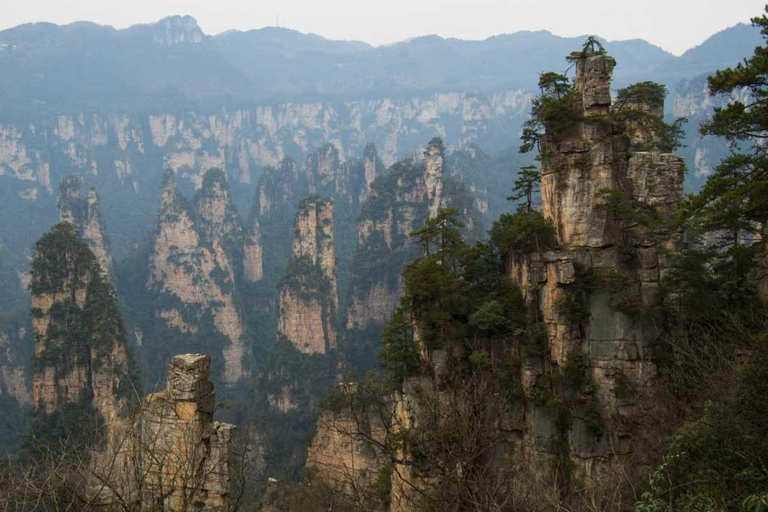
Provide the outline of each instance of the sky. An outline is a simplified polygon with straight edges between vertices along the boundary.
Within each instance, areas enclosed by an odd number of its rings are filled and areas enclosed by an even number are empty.
[[[24,23],[42,21],[64,24],[84,20],[122,28],[139,23],[151,23],[169,15],[186,14],[194,16],[205,33],[214,34],[233,29],[246,30],[278,25],[307,33],[315,33],[330,39],[360,40],[375,45],[388,44],[413,37],[430,34],[465,39],[482,39],[494,35],[525,30],[548,30],[560,36],[595,34],[610,40],[642,38],[677,55],[701,43],[712,34],[762,13],[767,0],[439,0],[275,0],[271,1],[239,0],[85,0],[0,0],[0,30]]]

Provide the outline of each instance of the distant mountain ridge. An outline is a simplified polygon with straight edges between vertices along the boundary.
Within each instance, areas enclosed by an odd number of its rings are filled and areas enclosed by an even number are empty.
[[[579,46],[585,37],[560,37],[546,31],[528,31],[498,35],[480,41],[452,39],[429,35],[377,48],[358,41],[337,41],[288,29],[271,27],[247,31],[228,31],[215,36],[205,35],[191,16],[172,16],[153,24],[137,25],[121,30],[84,21],[62,26],[48,23],[26,24],[0,32],[0,106],[7,115],[12,113],[81,111],[170,107],[241,105],[255,102],[306,101],[428,94],[436,92],[495,92],[503,90],[535,88],[538,73],[552,69],[566,71],[567,65],[561,57]],[[759,30],[742,24],[726,29],[679,57],[641,39],[604,43],[619,63],[614,83],[619,87],[648,76],[671,85],[681,78],[694,76],[739,61],[760,42]]]

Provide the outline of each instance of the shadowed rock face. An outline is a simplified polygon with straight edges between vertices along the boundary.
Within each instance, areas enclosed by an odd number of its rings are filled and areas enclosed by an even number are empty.
[[[145,503],[162,503],[170,509],[177,510],[193,509],[214,512],[224,512],[229,510],[231,440],[235,426],[213,421],[215,401],[214,385],[210,380],[210,356],[198,354],[185,354],[173,357],[167,380],[167,389],[150,395],[145,400],[145,411],[142,416],[141,445],[147,452],[145,473]]]
[[[324,353],[329,349],[335,349],[337,340],[336,319],[338,307],[338,298],[333,221],[333,203],[330,199],[313,196],[303,201],[300,205],[296,217],[292,256],[292,260],[280,289],[278,327],[279,333],[288,339],[300,351],[306,353]]]

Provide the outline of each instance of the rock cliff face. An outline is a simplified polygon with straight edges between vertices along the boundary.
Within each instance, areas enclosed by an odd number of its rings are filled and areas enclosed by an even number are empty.
[[[81,236],[96,257],[106,278],[111,280],[114,273],[113,257],[99,205],[98,196],[94,188],[89,189],[86,199],[82,197],[80,191],[81,184],[77,177],[70,175],[63,180],[60,189],[60,196],[58,204],[60,221],[71,222],[78,230]]]
[[[210,356],[197,354],[176,355],[172,360],[167,382],[167,389],[150,395],[145,400],[141,423],[139,444],[147,455],[141,459],[144,463],[143,502],[147,505],[163,506],[173,510],[184,510],[193,509],[214,512],[225,512],[229,510],[231,442],[235,426],[212,420],[215,403],[214,385],[210,380]]]
[[[41,420],[68,407],[91,407],[108,427],[115,424],[118,414],[126,404],[131,390],[132,361],[126,344],[124,330],[112,287],[101,275],[98,261],[70,223],[59,223],[37,243],[32,266],[32,313],[35,347],[32,402]]]
[[[338,287],[336,277],[336,263],[333,224],[334,206],[330,199],[313,196],[301,202],[296,217],[292,259],[280,289],[278,321],[278,332],[284,336],[300,351],[306,353],[325,353],[328,349],[336,349],[337,337]]]
[[[230,194],[224,174],[216,169],[210,169],[206,175],[193,207],[187,204],[186,200],[176,189],[173,173],[167,172],[163,186],[160,213],[149,263],[148,289],[158,295],[154,305],[156,317],[163,320],[168,327],[185,334],[197,334],[201,329],[224,336],[220,346],[224,366],[221,375],[225,382],[233,384],[248,374],[246,362],[250,349],[243,338],[245,326],[241,310],[236,303],[236,290],[243,266],[243,252],[245,238],[240,220],[230,201]]]
[[[18,407],[28,407],[32,405],[32,395],[30,383],[30,372],[26,347],[34,346],[33,334],[27,318],[26,321],[10,322],[0,333],[0,397],[12,399]]]
[[[385,432],[380,419],[371,414],[364,420],[354,416],[346,406],[337,411],[326,410],[319,418],[316,433],[308,452],[306,467],[314,470],[313,478],[323,485],[343,495],[354,502],[364,494],[370,494],[372,488],[376,483],[387,462],[379,453],[370,446],[370,441],[360,434],[361,430],[376,442],[384,443]],[[352,383],[341,383],[342,391],[346,396],[353,392]]]
[[[647,151],[632,150],[637,141],[649,142],[654,135],[640,132],[631,122],[620,129],[610,120],[613,111],[636,109],[657,116],[663,111],[661,105],[628,102],[614,108],[608,88],[615,61],[607,55],[590,55],[577,60],[576,89],[584,117],[564,134],[547,134],[541,144],[543,213],[555,226],[558,249],[551,252],[509,256],[507,264],[511,281],[520,286],[531,307],[540,309],[548,340],[543,357],[527,357],[523,362],[521,379],[527,400],[521,448],[524,455],[541,474],[547,460],[557,457],[555,446],[563,447],[577,477],[589,488],[612,484],[646,464],[643,436],[652,437],[653,427],[642,414],[642,401],[652,394],[657,369],[652,349],[659,328],[645,316],[633,313],[659,305],[659,282],[667,267],[665,246],[660,246],[652,230],[622,209],[608,206],[612,200],[631,209],[653,208],[663,219],[674,217],[682,194],[683,159],[649,147]],[[576,391],[579,397],[569,425],[557,425],[545,405],[538,405],[534,397],[547,388],[547,380],[568,368],[585,372],[589,384]]]
[[[373,183],[370,196],[363,205],[358,226],[357,248],[354,256],[350,297],[346,318],[347,329],[364,329],[370,325],[380,325],[391,317],[401,293],[400,273],[405,264],[413,258],[415,248],[408,235],[423,223],[425,219],[444,207],[458,207],[471,231],[479,225],[472,198],[455,177],[446,176],[443,141],[436,137],[428,145],[424,153],[424,160],[408,159],[398,162]]]

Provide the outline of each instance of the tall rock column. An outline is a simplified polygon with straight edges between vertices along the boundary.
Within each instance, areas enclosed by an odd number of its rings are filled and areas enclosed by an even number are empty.
[[[243,271],[245,280],[252,283],[260,281],[263,277],[263,251],[261,239],[261,227],[257,216],[253,216],[247,230],[243,252],[244,257],[243,262]]]
[[[641,413],[641,405],[653,392],[657,370],[652,344],[659,334],[659,324],[649,315],[636,314],[660,304],[659,284],[668,266],[663,248],[670,234],[656,232],[626,211],[653,208],[662,219],[674,217],[682,192],[683,167],[681,158],[669,153],[626,112],[633,110],[652,117],[663,113],[663,103],[650,105],[641,101],[624,101],[619,105],[611,105],[610,81],[615,59],[601,53],[583,54],[576,59],[575,93],[579,120],[565,130],[545,134],[541,143],[541,160],[543,215],[554,224],[558,249],[550,252],[508,255],[507,266],[511,280],[520,286],[531,307],[540,308],[547,343],[543,354],[530,354],[523,359],[521,380],[527,398],[522,448],[534,471],[541,477],[552,464],[569,471],[587,487],[608,488],[650,462],[645,444],[652,441],[654,428]],[[577,388],[567,389],[551,383],[566,373]],[[567,421],[558,421],[555,407],[568,412]]]
[[[280,287],[278,326],[279,333],[291,341],[298,350],[305,353],[323,353],[336,347],[336,321],[338,302],[333,224],[333,203],[330,199],[313,196],[300,203],[296,218],[292,259]]]
[[[425,181],[426,191],[429,202],[429,213],[430,217],[436,216],[442,204],[443,177],[444,159],[444,146],[441,139],[437,138],[433,138],[429,143],[424,153],[425,163]]]
[[[248,375],[246,363],[249,353],[248,346],[243,338],[245,327],[243,317],[235,299],[238,276],[242,274],[244,238],[241,222],[231,203],[230,193],[223,173],[217,169],[211,169],[206,174],[193,208],[176,189],[173,172],[166,172],[162,192],[162,202],[150,260],[150,270],[147,286],[149,290],[159,293],[161,298],[157,303],[154,314],[168,326],[186,334],[196,335],[210,316],[213,330],[225,338],[221,348],[224,364],[223,377],[226,382],[232,384]]]
[[[210,355],[186,354],[173,357],[167,381],[167,389],[150,395],[145,400],[140,443],[144,464],[143,501],[147,506],[173,510],[199,510],[207,512],[227,512],[229,507],[231,439],[235,426],[213,421],[215,401],[214,385],[210,380]]]
[[[35,340],[33,387],[33,402],[39,421],[45,421],[48,416],[72,408],[95,412],[103,421],[109,435],[116,422],[119,412],[128,402],[132,392],[132,361],[126,344],[124,328],[112,287],[102,275],[97,259],[69,222],[58,224],[36,243],[31,275],[32,315]]]

